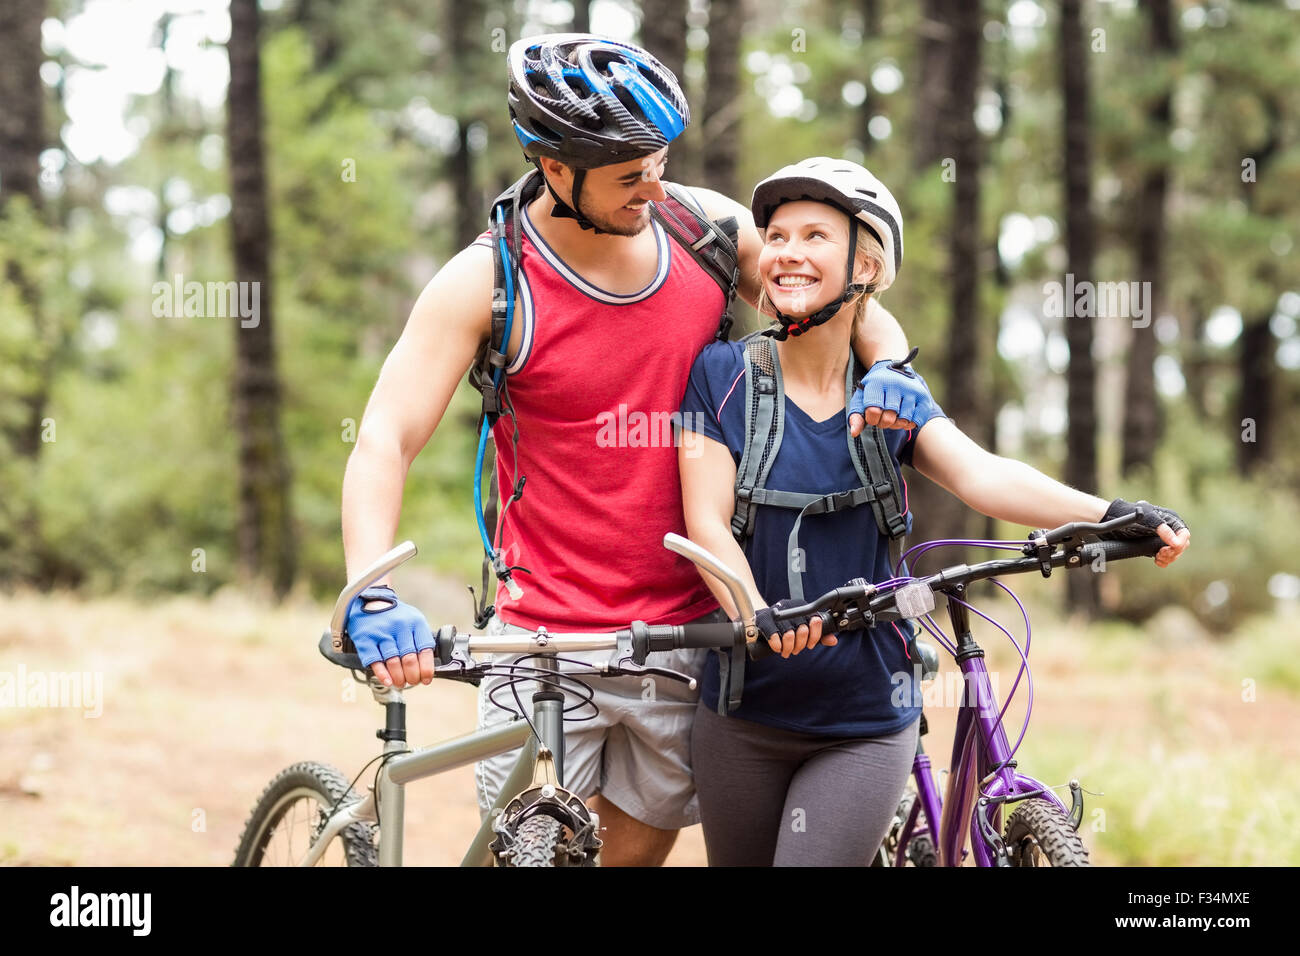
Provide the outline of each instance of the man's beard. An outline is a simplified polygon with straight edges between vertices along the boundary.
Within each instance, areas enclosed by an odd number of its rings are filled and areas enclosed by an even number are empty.
[[[597,228],[603,232],[626,237],[632,237],[638,235],[648,227],[650,220],[649,215],[644,218],[639,216],[633,225],[627,225],[598,217],[582,209],[578,206],[577,211]]]

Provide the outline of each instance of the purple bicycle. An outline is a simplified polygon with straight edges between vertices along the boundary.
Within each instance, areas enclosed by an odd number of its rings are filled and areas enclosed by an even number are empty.
[[[1052,788],[1017,771],[1016,752],[1026,733],[1034,699],[1028,669],[1030,634],[1028,613],[997,576],[1038,571],[1046,578],[1054,568],[1105,570],[1105,562],[1155,554],[1165,545],[1155,534],[1110,541],[1084,540],[1136,524],[1137,513],[1102,523],[1074,523],[1031,533],[1028,541],[935,540],[914,546],[900,560],[951,544],[1019,551],[1019,557],[952,566],[925,576],[904,575],[874,585],[860,578],[807,604],[783,610],[782,618],[821,615],[825,632],[869,627],[905,618],[918,622],[956,660],[967,689],[958,712],[946,792],[942,800],[932,775],[930,759],[919,742],[912,772],[916,790],[904,794],[890,830],[872,865],[961,866],[970,852],[978,866],[1088,866],[1088,854],[1077,832],[1083,813],[1082,789],[1076,779],[1068,782],[1072,802],[1068,809]],[[1006,704],[999,705],[984,663],[984,653],[970,633],[971,612],[1003,631],[1022,660]],[[1025,640],[1023,649],[1009,631],[966,602],[968,585],[986,578],[1013,597],[1025,618]],[[1014,745],[1010,745],[1001,719],[1024,676],[1029,696],[1024,723]],[[909,653],[916,662],[917,684],[938,672],[938,652],[926,642],[910,641]],[[954,638],[947,637],[932,617],[938,595],[944,595]],[[920,734],[928,730],[922,714]],[[1002,826],[1004,808],[1011,811]]]

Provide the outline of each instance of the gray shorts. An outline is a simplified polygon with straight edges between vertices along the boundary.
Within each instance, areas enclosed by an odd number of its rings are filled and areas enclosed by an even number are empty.
[[[690,762],[690,739],[699,693],[678,680],[648,677],[583,678],[591,686],[599,713],[592,720],[565,720],[564,786],[585,800],[598,792],[632,817],[655,828],[673,830],[700,822]],[[521,752],[517,749],[476,763],[476,787],[481,815],[486,816]],[[647,663],[700,677],[709,649],[688,649],[651,655]],[[515,719],[513,714],[493,705],[488,698],[490,688],[504,681],[505,677],[485,679],[479,689],[478,727],[484,730]],[[531,634],[494,616],[485,630],[486,635]],[[564,659],[594,663],[609,661],[610,651],[564,653]],[[519,698],[525,709],[531,709],[532,682],[518,684]],[[699,621],[727,620],[722,611],[714,611]],[[497,700],[515,705],[509,690],[497,692]],[[590,706],[571,712],[575,718],[591,714]],[[566,690],[565,708],[579,700]],[[518,658],[502,654],[496,660],[504,663]]]

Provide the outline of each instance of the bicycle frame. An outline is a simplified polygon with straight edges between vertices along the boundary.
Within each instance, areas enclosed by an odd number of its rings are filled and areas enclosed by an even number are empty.
[[[918,794],[897,842],[895,865],[903,866],[907,847],[913,836],[926,831],[933,840],[942,866],[957,866],[963,862],[967,837],[977,866],[996,866],[1001,848],[1001,807],[1005,803],[1034,798],[1048,799],[1067,815],[1071,813],[1054,792],[1037,780],[1016,772],[1009,744],[999,716],[1001,708],[992,687],[983,659],[984,651],[977,646],[970,631],[968,609],[950,598],[964,596],[965,585],[955,585],[948,594],[948,613],[958,642],[956,660],[967,689],[958,711],[945,797],[941,800],[931,773],[931,762],[919,743],[913,769]],[[926,826],[917,830],[919,812],[925,812]],[[940,821],[936,834],[934,823]]]
[[[321,830],[300,865],[311,866],[319,859],[331,839],[350,823],[361,822],[380,824],[379,866],[401,866],[405,784],[521,747],[522,752],[464,857],[461,866],[492,865],[489,847],[495,836],[494,821],[510,802],[536,780],[538,767],[549,764],[554,778],[547,781],[563,789],[565,746],[563,693],[540,685],[532,697],[534,712],[532,725],[521,719],[499,728],[482,730],[412,752],[406,752],[405,706],[400,690],[384,685],[372,676],[366,680],[376,700],[385,705],[384,754],[396,754],[383,763],[373,792],[339,808]],[[365,587],[418,553],[414,543],[405,541],[378,558],[344,588],[336,602],[326,637],[333,652],[341,652],[347,608]],[[754,611],[740,579],[711,553],[678,534],[666,533],[663,546],[691,560],[726,584],[753,638]],[[534,671],[558,673],[556,654],[566,651],[610,649],[608,633],[559,635],[564,645],[549,653],[538,648],[554,643],[544,640],[526,652],[537,660]],[[518,651],[510,646],[493,646],[491,637],[477,642],[477,650],[488,653]]]
[[[403,739],[386,739],[383,753],[400,753],[386,761],[379,774],[375,791],[337,811],[313,843],[300,865],[311,866],[319,859],[330,840],[349,824],[360,822],[380,822],[379,866],[401,866],[404,837],[404,788],[409,783],[519,748],[524,748],[459,865],[463,866],[491,866],[492,858],[488,846],[495,837],[493,825],[499,813],[513,797],[534,782],[538,765],[548,760],[554,764],[555,785],[563,787],[564,741],[562,697],[542,691],[534,695],[534,722],[546,750],[542,749],[528,722],[520,719],[501,727],[478,731],[410,752],[404,752],[404,708],[401,692],[370,679],[375,698],[386,705],[389,732],[400,729]],[[382,816],[376,814],[376,794]]]

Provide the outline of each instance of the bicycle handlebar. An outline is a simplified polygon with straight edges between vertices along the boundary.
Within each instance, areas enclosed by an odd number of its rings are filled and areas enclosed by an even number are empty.
[[[810,602],[776,612],[778,623],[819,615],[825,633],[871,626],[904,617],[918,617],[934,608],[933,594],[997,575],[1041,570],[1046,577],[1054,567],[1076,567],[1102,560],[1116,560],[1156,554],[1164,545],[1159,536],[1079,543],[1081,536],[1118,530],[1137,521],[1136,513],[1103,523],[1071,523],[1052,530],[1035,532],[1023,547],[1024,557],[948,567],[935,573],[883,591],[859,578]],[[739,577],[714,555],[690,540],[672,533],[664,535],[664,546],[684,556],[725,583],[741,616],[741,621],[676,625],[649,625],[637,620],[628,628],[601,633],[553,633],[544,628],[523,636],[458,634],[453,626],[438,629],[437,654],[441,666],[469,665],[471,653],[558,653],[597,650],[624,650],[636,664],[643,664],[648,653],[687,648],[728,648],[745,642],[750,659],[757,660],[773,653],[754,625],[754,609]],[[352,600],[374,581],[418,553],[414,543],[406,540],[377,559],[342,590],[332,612],[329,631],[322,637],[320,650],[329,660],[354,670],[365,670],[356,654],[343,651],[346,616]],[[921,601],[899,610],[900,593]],[[1066,545],[1052,554],[1053,544]]]
[[[934,609],[934,594],[1001,574],[1025,573],[1039,569],[1047,577],[1053,568],[1090,566],[1099,558],[1104,561],[1156,555],[1165,544],[1157,535],[1121,540],[1079,542],[1083,535],[1104,533],[1121,529],[1136,522],[1139,516],[1135,513],[1103,523],[1071,523],[1052,530],[1035,532],[1023,547],[1026,557],[983,562],[976,565],[955,565],[878,594],[874,586],[862,580],[832,591],[811,602],[775,612],[777,622],[793,622],[805,618],[820,617],[826,635],[837,629],[868,627],[902,618],[920,617]],[[750,660],[759,660],[774,653],[763,636],[748,647]],[[900,610],[898,605],[904,593],[912,606]],[[1052,543],[1072,544],[1052,553]]]

